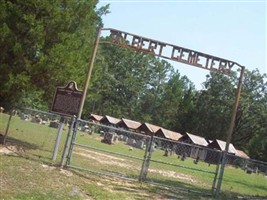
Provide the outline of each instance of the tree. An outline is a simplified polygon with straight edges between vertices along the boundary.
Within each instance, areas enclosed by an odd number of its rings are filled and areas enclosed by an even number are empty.
[[[197,117],[191,127],[192,132],[198,135],[201,135],[210,139],[226,139],[226,132],[228,128],[230,118],[234,100],[234,88],[236,79],[234,73],[230,78],[222,74],[215,73],[211,73],[203,84],[205,88],[197,93],[195,99],[195,103],[196,107],[192,114],[193,116]]]
[[[240,100],[236,116],[232,139],[232,143],[238,148],[249,152],[252,158],[262,159],[266,159],[265,154],[266,156],[266,138],[267,126],[266,122],[267,112],[267,87],[266,76],[265,74],[261,75],[258,70],[249,71],[245,69],[245,73],[242,88]],[[221,74],[217,74],[211,73],[211,75],[204,84],[206,90],[199,91],[195,98],[196,107],[192,114],[195,118],[192,131],[197,134],[210,139],[219,139],[226,140],[226,134],[229,126],[235,95],[235,88],[237,84],[238,78],[235,73],[228,77]],[[259,147],[256,152],[255,148],[258,143]]]
[[[103,113],[119,117],[126,117],[142,121],[152,122],[155,118],[156,112],[163,89],[163,83],[165,83],[168,77],[169,72],[172,67],[168,62],[158,59],[153,56],[137,52],[127,49],[119,48],[115,46],[105,44],[101,44],[99,48],[97,59],[93,72],[87,104],[90,108],[90,112],[94,112]]]
[[[44,0],[30,0],[24,1],[8,0],[4,0],[0,2],[1,15],[0,13],[0,32],[1,36],[0,45],[1,50],[0,61],[0,68],[1,72],[0,79],[1,88],[0,98],[1,104],[23,103],[26,106],[33,106],[32,102],[38,102],[46,107],[52,102],[56,86],[62,86],[71,80],[75,80],[80,86],[84,81],[84,74],[86,70],[91,48],[97,25],[102,23],[99,15],[107,13],[107,7],[96,10],[97,1],[85,1],[75,0],[71,1],[59,0],[52,1]]]
[[[246,71],[245,76],[243,88],[241,96],[240,104],[237,115],[233,137],[233,141],[241,148],[248,149],[249,155],[253,158],[267,161],[266,153],[267,147],[267,125],[266,121],[267,115],[267,87],[266,74],[261,75],[257,69],[252,71]]]
[[[169,76],[168,81],[164,84],[162,97],[160,101],[160,106],[157,112],[157,122],[160,123],[163,127],[167,127],[170,129],[180,131],[184,130],[187,123],[185,119],[186,119],[186,115],[190,113],[191,108],[192,104],[194,87],[193,83],[185,76],[181,76],[178,71],[172,71]]]

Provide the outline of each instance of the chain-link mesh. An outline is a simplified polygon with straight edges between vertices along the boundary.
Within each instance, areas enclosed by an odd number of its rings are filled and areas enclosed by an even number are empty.
[[[16,145],[15,153],[23,154],[26,150],[27,153],[35,158],[41,159],[42,158],[49,162],[52,157],[56,139],[58,132],[58,127],[60,123],[61,117],[58,115],[33,109],[21,108],[16,107],[12,109],[11,113],[1,113],[1,134],[5,132],[8,121],[10,118],[10,124],[8,132],[6,139],[6,143],[7,147],[13,149]],[[58,150],[58,158],[60,158],[62,151],[64,143],[65,138],[67,133],[70,119],[66,117],[61,121],[63,126],[61,142],[60,142]]]
[[[201,146],[143,134],[112,126],[81,120],[75,122],[68,118],[63,119],[58,115],[31,109],[16,108],[10,113],[0,113],[0,124],[1,122],[0,132],[3,136],[7,127],[9,119],[11,119],[7,138],[7,146],[16,146],[18,154],[27,151],[27,156],[36,159],[43,159],[47,162],[52,162],[51,160],[57,136],[59,131],[58,127],[61,121],[63,125],[63,132],[58,151],[58,161],[61,157],[66,136],[69,135],[72,143],[65,155],[67,166],[90,171],[96,173],[134,179],[141,181],[147,181],[151,183],[166,185],[188,190],[196,190],[210,193],[211,189],[216,189],[216,183],[218,176],[218,172],[222,157],[221,151]],[[251,188],[255,188],[252,195],[267,196],[267,163],[237,156],[233,154],[228,153],[226,159],[226,165],[223,180],[222,190],[251,195]],[[74,125],[74,131],[68,127]]]
[[[252,159],[241,157],[231,154],[227,154],[226,160],[227,158],[227,164],[239,169],[243,170],[245,173],[250,174],[254,174],[267,176],[267,162],[264,162]]]
[[[68,162],[68,166],[93,172],[102,174],[119,176],[121,177],[138,179],[141,181],[146,181],[183,188],[193,187],[205,192],[210,192],[215,186],[215,182],[221,155],[219,151],[214,150],[199,146],[179,142],[158,137],[151,136],[111,126],[80,120],[78,123],[78,130],[76,138],[73,143],[73,150]]]
[[[69,166],[76,168],[83,169],[98,173],[109,175],[113,175],[126,178],[137,179],[139,178],[141,168],[143,163],[144,155],[146,151],[146,147],[150,137],[142,134],[114,127],[82,120],[79,120],[78,125],[78,130],[73,148],[72,155],[70,159]]]
[[[222,189],[223,191],[227,191],[231,190],[233,192],[240,193],[245,196],[257,196],[261,197],[263,196],[267,197],[267,162],[260,161],[251,159],[246,157],[243,157],[228,153],[226,157],[226,165],[223,178]]]
[[[145,178],[146,180],[163,184],[182,188],[187,189],[191,188],[198,189],[205,192],[210,192],[215,186],[215,178],[217,174],[221,153],[217,151],[200,146],[179,142],[157,137],[153,137],[152,146],[151,156],[149,159],[149,168]]]

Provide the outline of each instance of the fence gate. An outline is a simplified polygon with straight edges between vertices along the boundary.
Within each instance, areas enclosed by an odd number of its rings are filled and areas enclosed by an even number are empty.
[[[154,184],[158,184],[179,189],[184,189],[188,191],[194,191],[209,194],[213,192],[215,186],[219,163],[220,163],[220,153],[209,149],[179,142],[142,134],[136,132],[114,127],[82,120],[78,120],[73,133],[72,138],[68,137],[71,141],[69,151],[62,158],[67,157],[66,162],[66,166],[71,168],[88,171],[93,173],[133,180],[137,180]]]
[[[83,120],[79,120],[76,127],[79,127],[77,131],[74,130],[73,133],[69,150],[67,157],[66,164],[69,167],[88,171],[99,174],[115,176],[128,179],[139,180],[143,168],[145,165],[149,143],[152,138],[149,136],[109,126],[102,125]]]

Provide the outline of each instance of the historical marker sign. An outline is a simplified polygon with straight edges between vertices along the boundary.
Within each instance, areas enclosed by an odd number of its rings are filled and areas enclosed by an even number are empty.
[[[57,87],[52,106],[50,112],[56,113],[61,115],[70,116],[76,115],[77,116],[81,102],[83,92],[77,89],[77,85],[76,82],[72,81],[68,83],[66,87]]]

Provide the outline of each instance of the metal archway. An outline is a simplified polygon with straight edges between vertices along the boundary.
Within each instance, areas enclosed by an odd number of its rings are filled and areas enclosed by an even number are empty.
[[[80,119],[91,76],[98,46],[100,42],[100,37],[102,32],[109,32],[109,40],[102,43],[107,43],[119,46],[119,47],[126,48],[141,52],[150,54],[185,64],[204,69],[214,72],[229,75],[235,66],[236,67],[241,68],[239,78],[235,95],[235,99],[232,111],[232,113],[229,125],[227,132],[227,137],[225,149],[223,152],[221,167],[216,189],[216,195],[218,195],[220,191],[221,186],[226,162],[226,157],[232,137],[233,129],[240,97],[245,67],[233,61],[190,49],[175,45],[155,40],[119,30],[110,28],[100,28],[97,30],[97,34],[91,56],[89,68],[86,76],[81,103],[79,108],[78,119]]]

